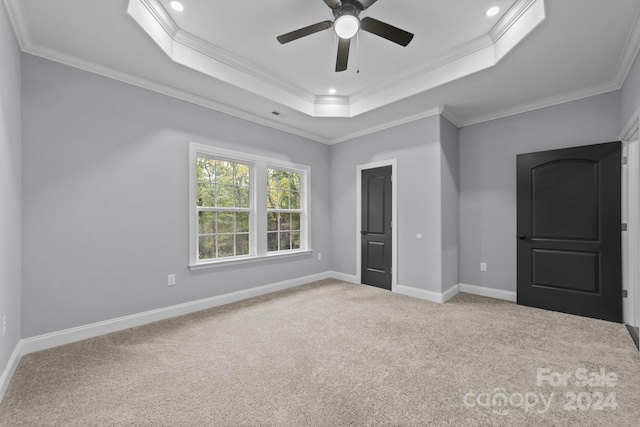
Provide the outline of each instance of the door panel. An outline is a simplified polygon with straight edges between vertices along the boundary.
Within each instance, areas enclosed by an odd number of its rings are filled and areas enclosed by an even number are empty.
[[[361,202],[362,214],[361,222],[362,226],[361,235],[361,280],[363,284],[367,284],[386,289],[391,290],[392,240],[391,223],[392,203],[391,166],[379,168],[362,170],[362,198]]]
[[[371,271],[384,272],[385,268],[385,244],[381,242],[369,241],[368,246],[367,269]]]
[[[561,251],[534,249],[533,254],[532,266],[533,274],[533,282],[536,286],[580,291],[598,293],[598,276],[597,271],[599,263],[599,257],[597,253]]]
[[[599,167],[597,162],[578,160],[564,160],[540,165],[532,169],[532,180],[533,226],[532,237],[539,238],[550,238],[592,240],[596,240],[599,234],[598,225],[599,221],[598,212]]]
[[[517,156],[518,241],[517,246],[518,271],[517,278],[517,299],[519,304],[618,322],[622,320],[621,222],[621,143],[609,143],[589,146],[527,154]]]
[[[365,184],[368,188],[367,194],[368,196],[368,214],[366,217],[365,229],[371,234],[384,234],[385,230],[385,212],[383,208],[385,203],[385,176],[369,176]]]

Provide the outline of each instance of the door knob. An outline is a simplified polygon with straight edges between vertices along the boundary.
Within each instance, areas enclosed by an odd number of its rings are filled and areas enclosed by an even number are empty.
[[[521,234],[517,237],[521,240],[524,240],[528,237],[524,234]]]
[[[369,233],[365,230],[362,230],[361,233],[362,235],[366,235]]]

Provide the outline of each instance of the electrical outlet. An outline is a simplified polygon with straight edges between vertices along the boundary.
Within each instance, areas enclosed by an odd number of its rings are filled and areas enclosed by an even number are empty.
[[[2,317],[2,337],[4,338],[6,334],[7,324],[7,317],[6,315]]]
[[[176,285],[176,276],[175,274],[171,274],[169,275],[168,276],[168,286],[172,286]]]
[[[487,263],[485,262],[481,262],[480,265],[480,270],[484,272],[488,271],[487,270]]]
[[[317,259],[318,261],[322,260],[322,253],[318,253],[317,255]]]

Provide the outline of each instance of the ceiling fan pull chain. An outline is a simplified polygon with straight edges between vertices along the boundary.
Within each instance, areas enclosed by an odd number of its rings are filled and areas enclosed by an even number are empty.
[[[357,74],[361,73],[360,72],[359,65],[359,31],[356,35],[356,47],[357,65]]]

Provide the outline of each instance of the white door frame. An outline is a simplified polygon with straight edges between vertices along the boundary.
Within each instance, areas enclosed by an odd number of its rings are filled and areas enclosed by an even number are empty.
[[[391,280],[392,292],[396,292],[397,284],[397,232],[398,228],[397,211],[397,186],[398,182],[397,171],[397,159],[391,159],[370,163],[357,165],[356,180],[356,276],[358,284],[362,282],[361,271],[362,254],[361,251],[361,239],[362,221],[361,217],[362,213],[362,171],[365,170],[388,166],[392,166],[392,263],[392,278]]]
[[[622,165],[622,191],[621,222],[628,224],[628,232],[622,232],[622,288],[628,292],[627,297],[622,299],[623,311],[623,322],[636,327],[635,302],[636,290],[634,273],[635,268],[634,263],[629,261],[633,259],[633,254],[635,250],[633,239],[634,222],[631,218],[633,215],[633,207],[631,186],[633,186],[629,177],[634,174],[635,162],[633,158],[634,150],[633,144],[629,141],[623,141],[622,156],[628,161]]]
[[[623,222],[628,223],[628,230],[623,237],[623,287],[628,290],[628,298],[622,302],[628,313],[623,313],[625,323],[640,327],[640,266],[635,260],[640,259],[640,157],[639,124],[640,119],[637,115],[628,125],[621,139],[624,145],[624,153],[628,160],[623,172]]]

